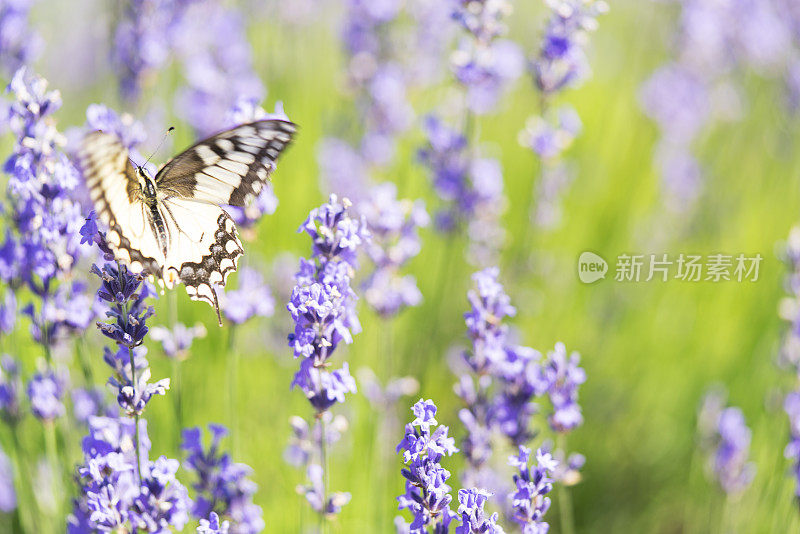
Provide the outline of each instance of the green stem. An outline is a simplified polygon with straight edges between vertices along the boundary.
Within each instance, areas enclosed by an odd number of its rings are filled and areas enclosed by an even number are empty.
[[[575,530],[573,512],[570,493],[568,488],[562,483],[557,484],[558,489],[557,491],[558,497],[560,518],[561,522],[561,532],[564,534],[574,534]],[[566,436],[560,433],[557,438],[557,448],[563,451],[566,460]]]
[[[61,499],[63,495],[62,488],[62,474],[61,465],[59,459],[57,442],[55,425],[55,421],[51,420],[47,420],[43,422],[47,460],[51,471],[53,487],[52,489],[55,502],[54,518],[60,518],[61,506]]]
[[[140,431],[139,427],[140,415],[138,412],[134,412],[135,426],[135,447],[137,467],[137,471],[140,487],[142,482],[141,454],[140,453]],[[132,346],[128,346],[129,358],[133,388],[133,397],[136,398],[136,375],[134,359],[134,352]]]
[[[227,390],[228,388],[227,411],[227,418],[231,431],[231,443],[234,456],[237,456],[239,452],[238,416],[236,408],[236,402],[239,362],[240,356],[238,350],[236,350],[236,332],[237,328],[235,324],[231,324],[228,330],[227,348],[226,353],[228,359]]]
[[[12,459],[15,475],[17,495],[17,506],[15,509],[15,523],[19,522],[20,526],[20,532],[39,532],[40,530],[35,521],[38,516],[32,516],[27,513],[24,515],[22,511],[24,502],[29,502],[31,495],[28,483],[30,479],[28,475],[29,470],[25,466],[26,462],[24,453],[25,449],[20,444],[18,433],[18,423],[14,422],[9,425],[11,432],[14,451]],[[31,511],[31,507],[26,510]]]
[[[324,412],[317,414],[317,418],[320,425],[320,437],[319,441],[321,466],[323,471],[322,476],[323,477],[322,510],[319,515],[320,517],[320,533],[327,532],[327,526],[325,512],[325,508],[327,504],[328,494],[329,472],[326,433],[326,426],[323,416]]]

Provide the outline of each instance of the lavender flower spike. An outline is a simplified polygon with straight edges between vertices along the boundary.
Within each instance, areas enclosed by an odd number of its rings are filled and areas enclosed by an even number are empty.
[[[549,385],[548,391],[554,411],[547,421],[555,432],[565,433],[570,431],[584,422],[578,402],[578,387],[586,381],[585,371],[579,367],[580,357],[576,352],[568,357],[564,344],[559,342],[553,351],[548,354],[548,359],[544,368],[544,376]]]
[[[748,457],[751,438],[751,431],[746,425],[743,414],[739,408],[726,408],[720,413],[717,424],[717,428],[719,439],[718,447],[713,459],[714,471],[723,490],[728,494],[739,494],[749,486],[755,474],[755,465],[747,461]]]
[[[402,453],[405,466],[401,472],[406,481],[405,493],[398,497],[399,509],[409,509],[414,517],[409,533],[425,533],[429,527],[433,527],[435,532],[443,533],[448,532],[449,524],[456,516],[449,506],[453,498],[449,493],[451,489],[446,482],[450,477],[450,473],[439,464],[442,458],[458,452],[453,439],[447,435],[449,429],[445,426],[438,426],[435,416],[437,409],[432,400],[419,400],[412,409],[415,418],[413,422],[406,425],[404,437],[397,447],[397,452]]]
[[[557,467],[557,463],[550,454],[539,449],[536,454],[536,465],[529,465],[530,459],[530,449],[520,445],[518,455],[509,457],[509,465],[518,468],[518,473],[514,475],[514,480],[517,490],[509,495],[512,501],[513,512],[512,519],[521,525],[524,534],[547,534],[550,525],[542,520],[550,506],[551,502],[547,494],[552,491],[552,482],[550,475]]]
[[[504,534],[503,528],[497,524],[498,516],[496,512],[487,517],[484,511],[484,504],[491,494],[479,488],[472,488],[470,489],[461,489],[458,493],[459,505],[457,514],[461,517],[462,524],[455,529],[455,534]]]

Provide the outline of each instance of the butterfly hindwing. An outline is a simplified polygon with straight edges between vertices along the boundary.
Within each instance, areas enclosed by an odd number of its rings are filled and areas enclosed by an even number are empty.
[[[171,160],[159,171],[155,178],[158,188],[171,196],[196,199],[222,205],[244,207],[252,202],[263,189],[268,181],[280,154],[291,141],[297,127],[291,122],[279,120],[264,120],[242,125],[199,142]]]
[[[236,270],[239,259],[244,252],[236,232],[234,222],[222,208],[211,203],[173,197],[163,201],[159,209],[163,217],[168,243],[168,252],[164,266],[164,280],[170,286],[179,279],[185,286],[188,294],[194,300],[204,300],[214,307],[219,317],[219,306],[214,286],[224,286],[230,273]]]
[[[165,259],[151,226],[151,221],[146,207],[139,196],[139,186],[134,169],[128,158],[128,151],[113,134],[96,131],[86,135],[78,153],[78,162],[88,187],[90,195],[99,217],[108,227],[106,238],[115,254],[115,258],[129,265],[134,272],[144,271],[150,275],[161,276],[160,266]]]

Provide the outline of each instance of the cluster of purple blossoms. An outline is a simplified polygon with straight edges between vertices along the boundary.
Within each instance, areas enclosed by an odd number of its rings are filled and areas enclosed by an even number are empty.
[[[742,411],[735,407],[726,407],[724,391],[713,390],[706,394],[698,414],[698,429],[701,441],[701,447],[709,453],[709,470],[726,494],[733,495],[742,493],[751,483],[755,474],[755,464],[748,461],[749,451],[752,433],[746,424]]]
[[[790,393],[785,397],[784,404],[784,408],[790,423],[790,440],[785,449],[784,453],[785,457],[792,460],[792,472],[796,481],[796,497],[800,500],[800,392],[795,391]]]
[[[497,524],[498,517],[498,513],[487,515],[484,510],[484,505],[491,494],[479,488],[460,489],[458,495],[459,505],[457,513],[461,520],[461,525],[457,526],[454,534],[504,534],[503,528]]]
[[[64,336],[86,329],[93,319],[89,300],[80,296],[85,289],[82,283],[61,284],[81,256],[77,232],[83,221],[80,205],[72,196],[79,183],[78,173],[62,150],[65,140],[56,128],[51,116],[62,104],[58,91],[48,92],[46,80],[29,73],[23,66],[14,76],[9,87],[15,98],[9,109],[8,123],[16,139],[12,154],[5,163],[4,170],[8,176],[8,206],[5,211],[9,219],[4,243],[0,247],[0,278],[9,287],[27,286],[40,304],[31,303],[23,307],[23,312],[33,319],[32,334],[47,350]]]
[[[536,465],[530,465],[530,449],[520,445],[518,456],[509,456],[509,465],[518,469],[518,473],[514,475],[516,490],[509,495],[513,509],[512,519],[522,526],[522,531],[526,534],[547,534],[550,525],[542,520],[550,506],[552,500],[546,495],[552,491],[552,480],[550,476],[558,468],[558,462],[547,452],[539,448],[536,453]]]
[[[202,323],[197,323],[193,326],[189,327],[181,323],[176,323],[171,329],[161,326],[157,326],[150,329],[150,339],[160,342],[164,353],[167,357],[181,361],[185,360],[189,355],[189,351],[194,340],[205,337],[207,332]]]
[[[199,520],[199,525],[196,531],[199,534],[229,534],[230,528],[230,523],[226,520],[220,521],[218,514],[216,512],[212,512],[207,519],[203,518]]]
[[[343,39],[348,58],[347,74],[352,87],[357,93],[357,103],[365,128],[359,150],[362,157],[371,165],[385,165],[394,157],[396,137],[410,127],[414,113],[406,97],[406,71],[394,56],[397,45],[391,39],[391,26],[400,13],[402,2],[397,0],[389,0],[381,2],[365,2],[361,0],[350,0],[347,4],[343,34]]]
[[[274,309],[274,300],[269,287],[265,283],[261,274],[255,269],[244,267],[238,272],[237,289],[225,292],[220,292],[220,304],[226,318],[234,324],[243,324],[253,317],[269,317],[273,315]]]
[[[228,523],[227,531],[231,534],[254,534],[263,530],[265,526],[261,508],[253,503],[253,498],[258,486],[248,478],[252,471],[247,465],[233,462],[229,453],[220,451],[220,441],[229,432],[222,425],[210,424],[208,427],[212,437],[207,450],[203,445],[203,437],[201,429],[197,427],[184,430],[182,448],[188,455],[184,466],[196,473],[198,479],[192,486],[197,492],[196,498],[191,508],[192,514],[202,522],[208,518],[208,528],[212,528],[210,524],[217,524],[217,530],[222,528],[219,524],[219,516],[227,519],[222,523]],[[216,516],[216,522],[212,519]]]
[[[470,111],[477,114],[486,114],[494,109],[507,88],[521,75],[524,65],[523,54],[517,45],[511,41],[498,38],[506,33],[507,29],[504,21],[512,12],[512,4],[507,0],[462,0],[457,3],[452,16],[466,32],[466,36],[459,39],[458,46],[452,55],[451,60],[455,76],[466,92],[466,104]]]
[[[323,481],[325,451],[329,440],[326,432],[324,415],[336,402],[344,402],[345,394],[356,392],[356,384],[345,361],[340,369],[331,370],[329,360],[340,343],[350,344],[361,328],[355,310],[356,296],[350,285],[357,263],[357,253],[370,238],[364,219],[351,216],[349,200],[331,195],[329,202],[313,210],[298,231],[307,233],[312,239],[312,259],[301,259],[299,269],[295,276],[296,283],[287,307],[295,326],[289,337],[289,344],[293,349],[295,357],[302,358],[299,371],[295,375],[291,387],[300,387],[317,414],[320,464],[308,464],[307,469],[310,485],[302,487],[301,491],[314,509],[324,516],[337,513],[349,499],[349,495],[340,493],[326,494],[327,488]]]
[[[585,371],[579,367],[580,357],[578,353],[574,352],[568,356],[565,345],[560,342],[555,345],[554,351],[548,353],[548,358],[543,368],[544,379],[548,386],[547,391],[554,410],[548,419],[549,424],[553,431],[560,433],[567,433],[583,423],[583,419],[578,401],[578,387],[586,381]]]
[[[16,359],[6,354],[4,354],[0,360],[0,415],[2,419],[12,425],[16,424],[22,415],[20,405],[22,390],[22,381],[20,375],[20,364]]]
[[[442,458],[458,452],[453,438],[448,437],[448,427],[439,425],[435,417],[437,409],[433,402],[420,399],[412,408],[415,420],[406,425],[403,439],[397,446],[397,452],[403,454],[403,460],[406,465],[401,472],[405,480],[405,493],[398,497],[399,509],[408,509],[413,515],[413,520],[408,528],[410,533],[422,533],[430,531],[439,534],[448,532],[450,523],[457,517],[450,507],[452,499],[451,488],[447,483],[451,473],[443,468],[440,463]]]
[[[120,81],[120,89],[122,96],[129,100],[138,99],[141,93],[152,81],[156,72],[164,68],[169,61],[172,49],[171,36],[177,31],[186,9],[194,0],[139,0],[127,3],[119,23],[115,29],[112,53],[112,62]]]
[[[182,116],[195,130],[198,137],[204,137],[220,130],[225,125],[220,121],[232,107],[242,98],[259,101],[264,95],[264,87],[253,69],[251,47],[246,38],[243,15],[238,11],[214,0],[199,0],[190,3],[181,23],[172,34],[172,43],[176,53],[180,59],[186,86],[178,90],[176,106]]]
[[[38,54],[43,44],[41,37],[32,31],[28,26],[29,13],[34,0],[19,0],[11,2],[4,2],[0,8],[0,65],[7,76],[14,73],[21,67],[29,64]]]
[[[471,257],[476,263],[483,264],[493,258],[504,237],[504,231],[496,223],[504,208],[502,169],[498,160],[474,156],[465,135],[447,125],[434,116],[427,116],[424,126],[427,141],[426,145],[419,153],[420,160],[429,168],[437,194],[445,203],[445,207],[436,215],[436,227],[442,231],[454,231],[466,225],[471,240]]]
[[[366,246],[366,252],[375,267],[364,282],[364,295],[367,302],[381,317],[389,317],[395,315],[405,307],[418,305],[422,300],[422,295],[417,286],[415,278],[410,275],[402,275],[398,272],[408,261],[420,252],[421,246],[418,230],[428,225],[429,218],[422,201],[400,200],[396,198],[397,189],[394,183],[386,182],[373,187],[368,199],[359,204],[358,209],[364,216],[372,238]]]
[[[27,385],[27,393],[30,401],[31,411],[35,417],[43,421],[52,421],[61,417],[65,414],[64,398],[67,387],[65,375],[64,377],[49,369],[35,373],[30,379]]]
[[[530,426],[531,416],[538,411],[534,399],[547,391],[550,385],[542,370],[541,355],[531,348],[514,345],[509,339],[509,329],[503,319],[515,316],[516,311],[498,280],[499,272],[498,268],[490,268],[474,273],[475,289],[468,292],[471,310],[464,315],[472,346],[471,350],[464,353],[464,360],[471,373],[462,375],[454,390],[466,405],[458,414],[468,431],[463,447],[470,466],[464,476],[470,483],[479,482],[488,486],[481,469],[491,455],[491,434],[495,429],[507,437],[514,446],[524,445],[534,436]]]
[[[144,302],[151,294],[151,289],[145,282],[142,274],[132,274],[124,264],[106,264],[102,270],[94,264],[91,271],[101,279],[101,286],[98,290],[98,299],[107,304],[109,309],[105,314],[114,321],[110,323],[97,322],[97,326],[105,336],[117,343],[119,347],[117,352],[106,350],[104,359],[114,371],[114,375],[109,379],[109,383],[117,392],[117,400],[121,408],[129,415],[134,415],[138,418],[153,395],[163,395],[169,387],[169,379],[162,379],[155,383],[149,383],[150,369],[143,350],[137,350],[148,332],[146,321],[153,313],[153,309]]]
[[[370,237],[364,220],[351,217],[347,198],[340,201],[335,195],[331,195],[329,202],[312,210],[299,230],[307,233],[313,240],[313,256],[311,260],[301,259],[300,268],[295,277],[296,284],[287,307],[295,324],[295,330],[289,337],[289,344],[293,348],[295,357],[303,358],[291,386],[300,387],[317,412],[324,412],[337,402],[343,402],[346,393],[355,391],[355,383],[345,362],[340,370],[330,371],[328,361],[340,343],[351,343],[354,334],[359,332],[361,327],[355,312],[356,295],[349,285],[356,267],[357,252]]]
[[[530,117],[519,135],[519,142],[534,152],[543,162],[542,175],[536,186],[535,196],[536,203],[531,216],[536,224],[543,228],[551,228],[560,223],[561,201],[571,181],[569,169],[565,162],[561,161],[561,156],[581,131],[581,121],[574,109],[566,104],[556,109],[551,108],[550,102],[556,94],[568,89],[577,87],[589,77],[590,73],[585,49],[589,34],[597,28],[597,17],[608,10],[608,6],[603,0],[546,0],[551,14],[544,30],[538,50],[529,63],[529,70],[535,86],[540,95],[541,108],[539,114]]]
[[[640,102],[645,113],[657,123],[661,136],[655,150],[655,163],[661,175],[662,186],[676,208],[683,209],[701,193],[703,170],[695,155],[695,145],[703,133],[718,124],[738,120],[745,106],[739,80],[745,70],[753,70],[768,78],[784,78],[791,93],[797,62],[797,46],[800,41],[797,23],[800,17],[793,3],[780,0],[727,2],[708,2],[697,0],[682,0],[674,3],[679,7],[678,23],[671,37],[672,58],[656,70],[640,89]],[[790,94],[788,100],[790,105],[795,97]]]
[[[181,530],[189,520],[188,512],[192,504],[187,492],[175,476],[179,466],[178,461],[161,456],[155,461],[149,461],[150,442],[147,435],[145,421],[137,422],[124,418],[92,417],[89,422],[89,432],[82,442],[84,461],[79,467],[80,497],[75,500],[72,513],[67,520],[67,533],[75,534],[100,531],[107,532],[168,532],[172,529]]]

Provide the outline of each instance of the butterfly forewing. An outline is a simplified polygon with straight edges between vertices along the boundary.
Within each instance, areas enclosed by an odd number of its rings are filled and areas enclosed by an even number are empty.
[[[107,241],[114,251],[116,259],[128,264],[134,272],[144,271],[150,275],[161,276],[160,266],[164,261],[164,256],[152,227],[152,223],[147,208],[142,201],[139,194],[139,185],[135,175],[135,171],[128,158],[128,151],[113,134],[95,131],[86,136],[78,153],[79,166],[85,179],[98,216],[108,226]]]
[[[278,156],[290,142],[297,127],[291,122],[279,120],[263,120],[239,126],[199,142],[168,162],[157,174],[156,182],[160,190],[171,196],[203,200],[216,204],[243,207],[252,202],[268,182]]]

